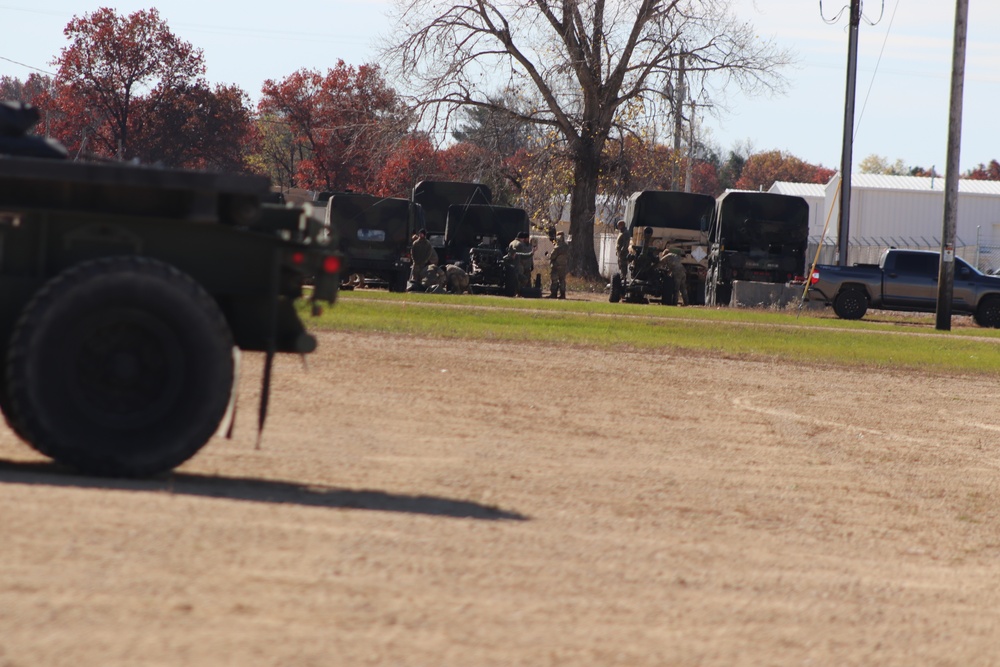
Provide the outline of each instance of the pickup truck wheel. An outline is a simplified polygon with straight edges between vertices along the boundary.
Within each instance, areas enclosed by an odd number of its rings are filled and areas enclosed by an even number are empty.
[[[146,476],[170,470],[194,455],[217,430],[229,402],[234,375],[232,332],[213,298],[190,277],[161,261],[132,256],[104,258],[70,267],[43,286],[25,308],[13,332],[6,363],[10,406],[22,436],[39,452],[88,474],[123,476]]]
[[[835,298],[833,304],[833,308],[837,316],[842,319],[851,320],[861,319],[867,311],[868,307],[868,297],[866,293],[857,289],[847,289],[840,292]]]
[[[1000,328],[1000,298],[996,297],[987,297],[982,300],[975,313],[974,318],[976,322],[979,326],[991,328]]]

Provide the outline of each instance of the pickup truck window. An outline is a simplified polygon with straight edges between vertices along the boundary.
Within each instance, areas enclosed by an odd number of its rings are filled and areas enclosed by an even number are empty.
[[[920,275],[924,276],[931,275],[937,275],[939,268],[939,262],[937,254],[911,253],[897,253],[895,256],[895,272],[899,274]]]

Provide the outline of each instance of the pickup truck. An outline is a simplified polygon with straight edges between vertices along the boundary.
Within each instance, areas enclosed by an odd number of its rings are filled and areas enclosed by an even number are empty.
[[[809,301],[821,301],[833,306],[834,311],[841,319],[861,319],[869,308],[900,311],[935,312],[938,293],[939,253],[932,251],[889,249],[883,253],[877,265],[861,264],[848,267],[828,265],[817,265],[810,275],[808,294]],[[984,327],[1000,328],[1000,277],[985,275],[961,259],[955,258],[952,313],[972,315],[977,324]]]

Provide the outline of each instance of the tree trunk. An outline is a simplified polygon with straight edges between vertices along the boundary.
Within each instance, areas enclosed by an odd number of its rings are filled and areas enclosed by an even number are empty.
[[[599,149],[595,155],[592,151],[583,150],[576,153],[574,160],[574,182],[572,190],[570,210],[570,235],[572,240],[569,257],[570,273],[575,276],[593,279],[599,277],[599,269],[596,257],[594,241],[596,203],[600,158]]]

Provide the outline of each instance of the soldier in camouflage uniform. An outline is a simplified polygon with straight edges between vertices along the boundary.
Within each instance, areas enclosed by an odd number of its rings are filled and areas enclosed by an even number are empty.
[[[674,288],[674,299],[677,305],[688,305],[687,282],[687,273],[685,269],[681,258],[682,254],[682,250],[675,248],[670,248],[663,251],[660,257],[661,264],[671,276]]]
[[[421,285],[424,291],[434,293],[444,291],[447,282],[445,269],[432,264],[426,267]]]
[[[549,298],[553,298],[566,299],[566,281],[568,270],[568,246],[565,241],[565,236],[563,232],[558,232],[555,236],[553,248],[549,255],[550,265],[550,293]]]
[[[436,262],[436,253],[431,243],[427,238],[427,233],[426,229],[420,229],[411,247],[411,258],[412,262],[410,280],[408,290],[419,289],[424,285],[427,269],[428,266]]]
[[[529,241],[530,235],[526,232],[519,232],[515,240],[509,244],[505,260],[513,267],[516,280],[516,295],[521,296],[530,288],[531,276],[533,269],[533,257],[534,249]]]
[[[468,274],[460,267],[456,265],[450,264],[445,267],[446,279],[446,286],[448,291],[454,294],[462,294],[468,292],[470,283]]]
[[[627,272],[629,249],[629,239],[626,228],[626,224],[624,220],[619,220],[616,226],[619,232],[616,241],[616,255],[619,271],[623,281],[627,279]]]

